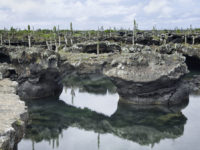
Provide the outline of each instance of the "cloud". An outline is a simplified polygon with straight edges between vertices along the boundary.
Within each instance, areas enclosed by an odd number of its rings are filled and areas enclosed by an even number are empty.
[[[147,13],[160,13],[160,12],[165,14],[170,13],[170,12],[172,9],[171,7],[170,9],[169,3],[171,3],[167,0],[150,0],[150,2],[144,7],[144,11]]]
[[[198,7],[200,4],[199,0],[142,0],[94,0],[50,0],[0,0],[0,28],[8,27],[7,28],[12,26],[16,27],[25,28],[29,24],[37,28],[51,28],[55,25],[60,25],[61,28],[69,28],[69,23],[73,21],[74,29],[96,29],[100,26],[104,25],[104,28],[114,27],[121,28],[132,28],[132,22],[135,18],[139,25],[139,28],[147,29],[151,29],[153,25],[155,25],[160,28],[173,28],[177,26],[187,27],[191,24],[195,26],[199,27],[200,11]],[[175,21],[177,20],[183,20],[181,21]]]

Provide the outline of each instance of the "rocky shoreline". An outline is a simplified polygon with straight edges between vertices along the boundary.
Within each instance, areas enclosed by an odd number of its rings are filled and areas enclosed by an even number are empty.
[[[21,140],[25,132],[25,126],[26,122],[28,119],[28,114],[26,108],[25,103],[19,99],[19,97],[16,93],[17,82],[9,80],[10,79],[2,79],[4,80],[0,80],[0,126],[0,150],[13,150],[18,142]]]

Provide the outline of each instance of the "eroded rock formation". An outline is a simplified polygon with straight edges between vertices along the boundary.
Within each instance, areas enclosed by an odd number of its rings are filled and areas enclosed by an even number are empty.
[[[59,62],[59,56],[56,52],[44,49],[39,47],[32,47],[30,48],[18,46],[19,47],[10,46],[12,47],[4,46],[0,46],[0,57],[2,62],[12,63],[14,65],[28,65],[32,63],[39,63],[44,66],[48,66],[57,67]]]
[[[59,72],[57,68],[43,68],[41,65],[37,64],[34,64],[30,65],[30,73],[20,76],[18,80],[19,84],[18,89],[18,93],[21,99],[39,99],[47,97],[57,97],[61,94],[63,86],[61,80],[60,72]]]
[[[145,52],[130,54],[125,54],[113,59],[113,61],[104,68],[103,72],[106,76],[110,77],[113,82],[117,87],[117,90],[122,99],[128,100],[130,102],[137,104],[165,104],[169,105],[181,103],[184,100],[188,98],[188,90],[187,86],[182,84],[180,81],[181,77],[188,72],[186,64],[184,63],[185,59],[182,55],[176,53],[172,55],[163,55],[155,52],[149,51],[150,52]]]

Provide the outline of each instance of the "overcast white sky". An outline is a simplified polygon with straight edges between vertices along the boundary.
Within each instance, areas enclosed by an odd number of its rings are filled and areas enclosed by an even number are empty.
[[[135,18],[138,24],[140,29],[151,29],[155,25],[159,29],[171,28],[173,29],[176,27],[182,28],[186,28],[190,26],[191,23],[193,27],[200,27],[200,0],[0,0],[0,28],[9,28],[12,26],[16,27],[21,28],[27,27],[28,23],[36,28],[51,28],[55,25],[59,25],[61,29],[62,28],[69,28],[69,23],[73,21],[73,27],[76,29],[96,29],[100,26],[104,26],[104,28],[114,27],[121,28],[132,28],[133,20]]]

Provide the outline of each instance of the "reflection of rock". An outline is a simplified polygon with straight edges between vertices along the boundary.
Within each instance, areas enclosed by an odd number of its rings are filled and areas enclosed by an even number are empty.
[[[30,120],[25,138],[33,140],[37,142],[44,140],[56,139],[62,131],[62,129],[68,128],[70,126],[82,128],[86,130],[93,130],[99,133],[111,133],[128,140],[136,142],[143,145],[153,144],[158,142],[162,139],[169,138],[176,138],[182,135],[184,130],[184,125],[186,122],[186,118],[181,112],[181,110],[186,104],[183,106],[178,106],[171,108],[166,107],[162,106],[142,106],[119,103],[118,108],[115,114],[110,117],[110,118],[100,114],[98,114],[87,109],[82,110],[65,104],[61,101],[50,100],[46,103],[47,99],[42,101],[27,101],[28,109],[29,107]]]
[[[185,107],[188,103],[185,103],[179,106],[175,107],[168,108],[163,106],[148,106],[150,105],[144,106],[132,105],[123,103],[119,103],[117,112],[111,117],[112,122],[110,122],[112,127],[115,129],[115,134],[123,138],[124,137],[127,139],[134,141],[142,145],[145,145],[157,143],[162,139],[170,138],[174,139],[182,135],[184,130],[184,124],[186,123],[186,119],[184,115],[181,113],[181,109]],[[120,128],[120,132],[116,132],[119,130]],[[124,120],[122,119],[120,118],[124,118]]]
[[[111,93],[116,93],[116,88],[110,80],[106,77],[102,75],[96,74],[92,74],[84,75],[80,76],[75,74],[71,74],[73,75],[69,75],[64,78],[64,85],[67,87],[79,88],[80,93],[81,92],[85,92],[97,94],[106,94],[108,90]]]
[[[34,65],[30,65],[30,75],[26,75],[19,77],[18,82],[19,82],[18,93],[21,99],[38,99],[46,97],[54,96],[56,97],[60,95],[62,91],[63,85],[62,87],[61,79],[59,71],[55,68],[51,68],[43,69],[41,65],[35,64]]]
[[[103,71],[106,76],[110,77],[113,82],[117,87],[117,90],[120,96],[124,99],[129,100],[134,103],[141,104],[175,104],[180,103],[182,99],[186,96],[188,96],[187,87],[180,82],[181,77],[188,72],[186,64],[184,63],[185,59],[184,57],[176,53],[171,55],[164,55],[154,52],[144,52],[125,55],[117,56],[119,57],[114,59]]]
[[[199,95],[200,93],[200,75],[191,75],[190,77],[190,74],[185,78],[184,83],[184,84],[188,84],[189,85],[190,93],[197,95]]]

